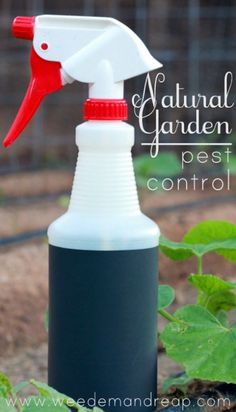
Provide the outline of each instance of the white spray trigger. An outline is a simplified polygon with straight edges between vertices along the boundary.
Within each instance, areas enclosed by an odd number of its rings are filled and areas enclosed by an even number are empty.
[[[123,98],[123,81],[133,77],[161,67],[161,63],[154,58],[152,56],[140,38],[130,29],[120,22],[112,18],[94,17],[72,16],[42,15],[35,18],[35,31],[33,43],[36,52],[41,58],[51,61],[59,61],[62,67],[64,82],[66,77],[93,85],[90,89],[89,94],[91,98]],[[42,50],[42,44],[48,44],[47,50]]]

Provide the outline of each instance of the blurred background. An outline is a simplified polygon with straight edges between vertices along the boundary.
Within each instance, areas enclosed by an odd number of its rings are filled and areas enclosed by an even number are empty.
[[[82,121],[82,104],[87,96],[87,85],[75,83],[46,98],[35,118],[19,139],[8,149],[0,149],[0,368],[9,374],[15,382],[29,378],[46,379],[47,334],[44,327],[44,313],[47,306],[47,253],[46,230],[50,223],[65,211],[72,182],[77,153],[74,141],[74,127]],[[236,0],[230,0],[86,0],[0,0],[0,135],[2,140],[10,127],[27,87],[30,75],[29,62],[30,42],[13,38],[11,34],[11,22],[16,15],[32,16],[45,13],[102,16],[110,16],[119,19],[137,33],[157,59],[163,63],[162,70],[166,77],[165,83],[158,87],[158,99],[167,94],[174,94],[177,81],[189,96],[200,93],[210,96],[223,93],[223,79],[227,71],[234,72],[236,57]],[[145,188],[148,177],[155,175],[162,180],[166,175],[176,179],[182,174],[179,147],[169,147],[167,152],[163,147],[157,159],[151,163],[140,143],[152,138],[141,133],[131,105],[132,94],[142,92],[145,75],[126,82],[126,95],[129,105],[129,121],[136,128],[136,143],[133,151],[140,198],[144,212],[158,222],[163,234],[173,240],[180,240],[191,226],[204,219],[224,219],[236,223],[236,179],[236,159],[232,156],[231,190],[213,191],[209,181],[205,190],[159,191],[153,194]],[[176,305],[194,301],[194,296],[186,281],[186,276],[195,269],[194,259],[177,264],[160,255],[160,283],[169,283],[177,288]],[[204,261],[204,273],[217,273],[228,279],[234,279],[235,267],[218,256],[210,255]],[[229,121],[234,132],[236,119],[234,109],[203,109],[201,113],[201,121]],[[211,161],[199,168],[195,160],[185,172],[191,176],[195,171],[202,176],[218,176],[225,180],[227,164],[214,165]],[[235,133],[230,136],[221,135],[207,136],[161,136],[162,141],[174,142],[176,138],[182,140],[200,141],[235,142]],[[169,110],[161,110],[161,121],[178,119],[190,121],[195,113],[188,109]],[[175,368],[160,356],[160,382]],[[230,102],[235,101],[235,81],[230,92]]]
[[[3,138],[9,127],[24,95],[30,77],[29,62],[29,54],[31,42],[13,38],[11,34],[12,19],[17,15],[34,15],[48,13],[106,16],[117,18],[134,30],[146,44],[153,55],[164,64],[162,71],[166,74],[166,82],[158,90],[161,96],[165,94],[173,94],[177,82],[184,87],[189,95],[200,93],[208,95],[223,93],[223,77],[226,72],[234,70],[236,56],[235,41],[236,27],[235,23],[236,11],[236,4],[234,0],[184,0],[177,2],[173,0],[32,0],[0,0],[0,35],[1,39],[0,50],[1,55],[0,66],[0,114],[1,138]],[[6,172],[36,168],[74,165],[76,154],[74,142],[74,127],[82,121],[82,103],[87,96],[87,86],[74,82],[53,95],[47,97],[38,114],[19,140],[10,149],[0,152],[0,171]],[[234,128],[236,121],[232,111],[212,110],[202,110],[202,121],[229,120]],[[140,77],[126,82],[126,97],[131,103],[131,96],[143,89],[144,77]],[[161,121],[176,119],[176,113],[166,110],[161,113]],[[192,115],[190,110],[178,110],[178,119],[186,120]],[[141,150],[139,143],[142,137],[137,127],[135,153]],[[133,111],[130,104],[129,122],[134,123]],[[235,86],[231,93],[231,100],[235,97]],[[169,135],[166,139],[171,142]]]

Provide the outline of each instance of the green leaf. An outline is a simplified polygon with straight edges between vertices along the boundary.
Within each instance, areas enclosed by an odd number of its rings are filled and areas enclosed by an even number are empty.
[[[166,151],[158,154],[157,158],[151,158],[150,154],[143,154],[138,156],[134,158],[134,168],[136,177],[136,181],[139,188],[143,188],[147,189],[147,181],[149,178],[157,176],[160,180],[165,177],[170,176],[175,176],[181,173],[182,171],[181,163],[179,159],[175,153]]]
[[[169,240],[162,236],[160,238],[160,249],[164,254],[173,260],[186,260],[194,255],[200,257],[209,252],[214,252],[223,256],[227,259],[233,262],[236,262],[236,226],[228,222],[220,221],[205,221],[195,226],[186,234],[181,242],[174,242]]]
[[[194,252],[190,245],[182,243],[183,242],[176,242],[169,240],[162,235],[160,237],[160,248],[163,253],[167,256],[173,260],[180,261],[185,260],[189,258],[195,254],[195,250]]]
[[[0,411],[3,412],[17,412],[16,408],[14,407],[10,404],[8,404],[9,400],[9,399],[4,398],[0,397]]]
[[[192,382],[192,378],[190,378],[184,373],[178,376],[170,377],[165,380],[163,384],[163,391],[166,392],[167,392],[172,388],[180,389],[183,393],[185,393],[187,392],[187,388],[189,383]]]
[[[67,396],[63,394],[60,393],[53,388],[46,384],[46,383],[31,379],[30,382],[38,391],[41,396],[48,398],[55,398],[62,399],[67,398]]]
[[[174,242],[169,240],[162,236],[160,238],[160,247],[163,253],[169,257],[174,260],[185,260],[193,256],[202,256],[207,253],[213,251],[217,250],[219,247],[228,249],[229,245],[232,240],[213,242],[207,245],[203,244],[193,244],[181,242]],[[235,239],[235,246],[236,244],[236,237]]]
[[[23,381],[13,387],[12,389],[12,393],[16,395],[18,393],[23,390],[23,389],[29,385],[29,381]]]
[[[136,181],[138,188],[143,189],[147,189],[147,180],[149,179],[138,175],[136,177]]]
[[[2,372],[0,372],[0,398],[7,398],[10,394],[12,389],[12,385],[8,377]]]
[[[216,316],[217,318],[223,326],[228,327],[229,325],[229,321],[227,312],[223,310],[220,310],[217,314]]]
[[[182,172],[181,163],[177,156],[174,152],[167,151],[158,154],[157,158],[151,158],[150,154],[143,154],[138,156],[134,158],[134,169],[137,176],[144,178],[148,178],[156,176],[163,177],[169,177],[174,176]]]
[[[54,399],[54,400],[38,396],[31,396],[33,397],[28,398],[27,403],[28,404],[23,407],[23,412],[70,412],[72,411],[68,407],[63,404],[56,404],[56,399]]]
[[[215,249],[210,250],[223,256],[230,261],[236,262],[236,225],[231,223],[227,221],[215,220],[208,220],[200,223],[195,226],[184,236],[183,241],[188,243],[195,244],[203,244],[207,245],[215,243]]]
[[[232,175],[236,175],[236,155],[231,154],[229,158],[229,162],[227,162],[227,157],[223,158],[223,162],[225,171],[229,170]]]
[[[236,365],[235,361],[236,355],[236,324],[228,328],[224,327],[215,316],[210,313],[207,309],[198,305],[187,305],[176,311],[175,316],[180,322],[170,322],[165,328],[161,334],[161,339],[166,349],[167,355],[182,365],[183,365],[189,378],[195,378],[212,381],[223,381],[227,383],[236,383]]]
[[[58,205],[63,208],[67,208],[69,205],[70,197],[67,195],[62,195],[58,198],[57,203]]]
[[[236,288],[236,286],[234,283],[226,281],[219,277],[215,275],[208,274],[200,275],[192,274],[188,277],[188,281],[195,287],[209,296],[211,296],[219,292]]]
[[[74,402],[73,406],[78,409],[81,409],[81,407],[70,397],[66,395],[59,392],[53,388],[49,386],[45,383],[37,381],[31,378],[30,383],[38,390],[39,394],[45,398],[50,399],[61,401],[62,403],[67,404],[67,402],[70,402],[70,407],[72,403],[73,402]]]
[[[216,315],[221,310],[225,311],[229,311],[236,308],[236,296],[231,290],[235,288],[234,284],[226,281],[214,275],[190,275],[188,279],[191,284],[199,290],[199,294],[198,296],[197,303],[205,307],[212,313]]]
[[[168,307],[170,305],[171,305],[175,298],[175,292],[173,288],[167,285],[160,285],[158,289],[158,310]]]
[[[217,316],[219,311],[222,310],[227,312],[232,310],[236,308],[236,295],[230,291],[225,290],[225,291],[220,292],[208,298],[208,302],[205,306],[209,311]],[[204,307],[205,295],[201,296],[201,293],[199,296],[198,303],[203,305]]]

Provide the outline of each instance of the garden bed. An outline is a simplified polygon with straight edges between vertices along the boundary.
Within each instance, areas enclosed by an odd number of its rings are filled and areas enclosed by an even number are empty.
[[[14,382],[32,377],[42,380],[46,380],[47,368],[47,349],[46,345],[47,335],[45,331],[43,315],[47,305],[47,246],[45,238],[40,237],[35,240],[21,243],[0,249],[0,368],[10,376]],[[0,185],[3,189],[4,196],[1,200],[13,199],[12,203],[4,206],[4,200],[0,209],[1,227],[1,237],[6,237],[48,227],[49,223],[63,213],[64,209],[57,200],[61,193],[70,191],[72,176],[69,172],[57,172],[41,172],[1,177]],[[158,222],[162,233],[167,237],[173,240],[180,240],[186,231],[201,220],[210,219],[222,219],[236,222],[236,213],[235,204],[229,194],[225,193],[217,194],[196,192],[180,193],[166,193],[146,197],[143,202],[144,211]],[[161,254],[160,259],[160,283],[168,283],[176,288],[176,301],[173,308],[194,301],[196,295],[194,290],[186,282],[187,275],[191,272],[193,265],[191,259],[177,265]],[[224,279],[235,280],[235,267],[218,256],[210,254],[203,259],[206,272],[224,275]],[[159,390],[164,379],[172,373],[180,371],[179,367],[164,356],[160,346],[159,363]],[[14,205],[14,200],[23,195],[27,198],[35,197],[29,204],[21,205],[17,201]],[[225,196],[223,204],[218,202],[219,196]],[[209,204],[199,201],[211,198]],[[54,199],[47,199],[47,195],[55,195]],[[44,195],[44,199],[38,199],[37,195]],[[191,203],[197,202],[191,208],[187,205]],[[161,326],[166,322],[160,318]],[[176,204],[176,211],[170,208]]]

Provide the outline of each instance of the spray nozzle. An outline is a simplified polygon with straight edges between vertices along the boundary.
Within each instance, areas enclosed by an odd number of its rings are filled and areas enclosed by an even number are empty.
[[[33,40],[34,32],[35,17],[33,15],[32,17],[18,16],[13,20],[12,27],[12,33],[14,37],[29,40]]]
[[[33,41],[30,60],[32,75],[26,94],[16,117],[3,143],[6,148],[15,140],[28,124],[45,96],[60,89],[64,85],[75,80],[89,83],[89,95],[93,108],[96,103],[109,105],[109,100],[113,106],[116,99],[122,107],[123,101],[123,82],[127,79],[161,67],[160,63],[153,58],[139,37],[125,25],[115,19],[109,18],[72,16],[44,15],[35,17],[18,17],[13,21],[12,30],[15,37],[21,38]]]

